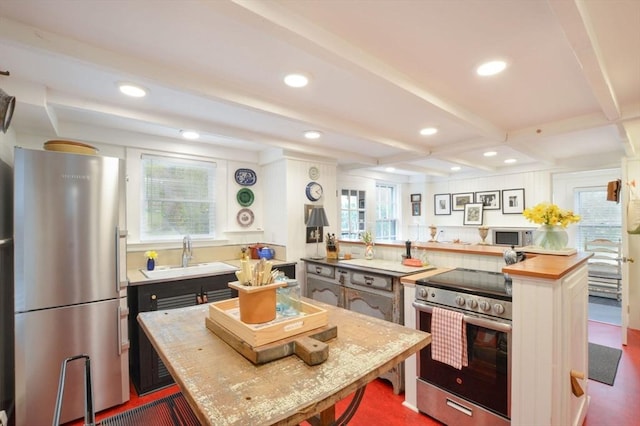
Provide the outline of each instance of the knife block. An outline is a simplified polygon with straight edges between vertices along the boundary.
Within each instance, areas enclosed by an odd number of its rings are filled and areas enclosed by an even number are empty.
[[[338,259],[339,247],[339,243],[336,241],[332,244],[327,243],[326,248],[326,258],[329,259]]]

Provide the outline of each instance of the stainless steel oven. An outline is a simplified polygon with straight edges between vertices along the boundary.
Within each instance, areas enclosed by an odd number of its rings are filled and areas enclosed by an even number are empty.
[[[510,425],[511,361],[511,281],[500,273],[462,269],[456,269],[416,281],[416,299],[413,304],[416,309],[417,328],[423,331],[432,332],[431,326],[433,309],[437,307],[463,313],[468,359],[468,365],[459,370],[450,365],[431,359],[431,345],[420,351],[418,358],[417,405],[420,411],[448,425]]]

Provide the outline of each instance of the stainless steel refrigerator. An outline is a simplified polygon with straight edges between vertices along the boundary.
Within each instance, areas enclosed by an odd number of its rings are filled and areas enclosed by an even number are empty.
[[[4,410],[9,419],[13,419],[14,371],[13,343],[14,339],[13,316],[13,234],[13,168],[0,157],[0,410]]]
[[[127,305],[126,294],[126,232],[122,230],[125,218],[125,192],[124,161],[116,158],[16,148],[14,168],[14,231],[15,383],[15,417],[17,425],[50,425],[53,418],[61,363],[65,358],[85,353],[91,360],[95,407],[97,411],[125,402],[129,397]],[[84,363],[68,364],[61,421],[65,422],[82,417],[84,413]]]

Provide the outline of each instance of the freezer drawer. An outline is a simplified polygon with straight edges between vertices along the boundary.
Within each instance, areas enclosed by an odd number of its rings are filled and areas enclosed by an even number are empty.
[[[129,392],[127,313],[126,298],[121,298],[67,307],[15,314],[16,420],[18,426],[43,425],[51,424],[53,417],[61,364],[65,358],[83,353],[90,356],[91,362],[95,410],[99,411],[129,401]],[[70,363],[67,370],[61,422],[65,422],[82,417],[84,413],[84,362]]]

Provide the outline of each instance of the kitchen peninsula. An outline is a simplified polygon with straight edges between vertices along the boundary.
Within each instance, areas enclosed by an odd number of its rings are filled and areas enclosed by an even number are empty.
[[[505,247],[441,243],[419,243],[414,246],[416,250],[424,250],[430,263],[442,268],[464,268],[509,273],[513,281],[512,287],[513,305],[511,367],[511,424],[582,424],[588,405],[587,276],[586,261],[590,255],[580,253],[568,256],[557,256],[532,254],[523,262],[507,266],[501,257]],[[400,280],[404,287],[404,324],[410,327],[416,325],[415,310],[411,305],[415,297],[415,281],[432,272],[423,272],[404,276]],[[415,359],[406,362],[405,405],[416,409],[415,383],[416,379]],[[387,259],[397,259],[399,265],[405,242],[393,244],[376,244],[376,254]],[[571,371],[584,374],[585,379],[577,381],[585,393],[579,397],[571,391]]]

